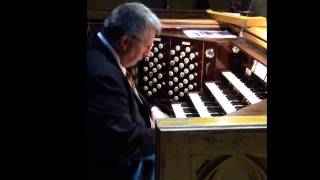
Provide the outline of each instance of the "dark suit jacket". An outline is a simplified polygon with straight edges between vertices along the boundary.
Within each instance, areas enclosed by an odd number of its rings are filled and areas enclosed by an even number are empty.
[[[147,102],[142,96],[143,104],[138,101],[126,78],[120,69],[115,59],[109,51],[96,35],[89,42],[87,53],[87,127],[88,149],[88,174],[89,179],[130,179],[132,175],[135,171],[139,162],[139,158],[148,155],[153,154],[155,150],[155,130],[150,128],[150,107]]]

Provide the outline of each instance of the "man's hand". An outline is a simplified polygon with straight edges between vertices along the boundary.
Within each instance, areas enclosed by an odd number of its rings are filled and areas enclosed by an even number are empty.
[[[151,127],[154,128],[155,128],[156,120],[157,119],[166,118],[170,117],[169,116],[160,110],[157,106],[153,106],[151,109],[152,115],[152,120],[150,120],[151,122]]]
[[[150,119],[151,127],[151,128],[155,128],[156,122],[156,117],[154,112],[152,110],[152,118]]]

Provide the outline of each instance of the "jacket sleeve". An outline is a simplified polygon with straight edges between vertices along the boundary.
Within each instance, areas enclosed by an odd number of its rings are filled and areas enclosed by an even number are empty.
[[[111,153],[110,155],[128,158],[137,158],[154,153],[155,145],[155,134],[154,129],[139,125],[133,122],[131,118],[129,96],[126,86],[120,78],[112,73],[114,75],[97,75],[90,78],[87,83],[88,88],[87,103],[87,116],[89,121],[91,132],[96,140],[95,141],[103,147],[100,147]]]

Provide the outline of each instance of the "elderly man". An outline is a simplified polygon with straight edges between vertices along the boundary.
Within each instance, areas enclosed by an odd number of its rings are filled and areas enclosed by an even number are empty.
[[[160,34],[161,30],[161,25],[159,19],[151,10],[141,3],[126,3],[114,9],[110,17],[105,20],[103,29],[94,36],[89,42],[87,53],[87,127],[88,149],[88,179],[114,179],[118,180],[135,179],[154,179],[155,130],[154,130],[155,118],[147,101],[137,90],[132,82],[126,68],[134,66],[145,57],[149,56],[154,37]]]

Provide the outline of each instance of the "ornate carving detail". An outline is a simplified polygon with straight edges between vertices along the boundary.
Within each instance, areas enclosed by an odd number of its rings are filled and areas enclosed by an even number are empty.
[[[196,180],[229,180],[233,179],[242,180],[267,180],[266,163],[266,158],[257,157],[252,155],[248,155],[241,153],[237,153],[229,157],[226,155],[217,157],[211,160],[205,160],[201,166],[197,169],[196,174]]]

